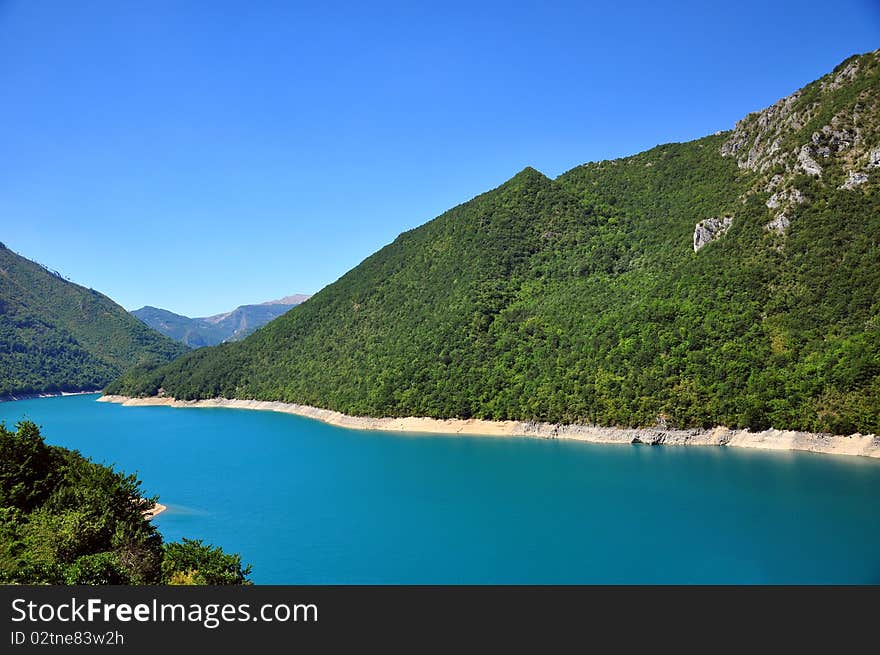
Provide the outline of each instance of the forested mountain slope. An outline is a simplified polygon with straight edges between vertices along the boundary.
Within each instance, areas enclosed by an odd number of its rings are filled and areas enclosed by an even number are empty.
[[[151,362],[164,362],[185,352],[187,348],[150,329],[109,298],[96,291],[79,286],[40,265],[17,254],[0,244],[0,397],[11,394],[87,390],[99,389],[130,366]]]
[[[582,165],[553,180],[528,167],[504,184],[399,237],[309,300],[239,343],[200,350],[167,365],[137,369],[109,386],[107,392],[134,395],[166,394],[181,399],[228,397],[289,401],[363,415],[461,417],[634,425],[777,427],[844,433],[880,429],[880,52],[850,58],[826,76],[763,111],[747,116],[732,130],[687,143],[664,145],[631,157]]]

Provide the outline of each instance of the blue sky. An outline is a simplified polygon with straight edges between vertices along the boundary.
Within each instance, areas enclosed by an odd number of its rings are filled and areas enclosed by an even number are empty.
[[[833,2],[592,2],[341,3],[247,2],[0,0],[0,242],[84,285],[101,290],[131,310],[147,303],[190,315],[205,315],[292,293],[317,291],[399,234],[500,183],[528,164],[553,177],[583,162],[632,154],[664,142],[689,140],[724,128],[827,72],[848,55],[880,48],[880,1],[840,0]]]

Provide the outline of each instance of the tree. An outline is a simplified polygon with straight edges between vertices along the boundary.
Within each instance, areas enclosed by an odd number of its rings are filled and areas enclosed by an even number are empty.
[[[251,565],[243,566],[239,554],[227,554],[220,548],[205,544],[200,540],[184,539],[180,542],[165,544],[162,566],[162,579],[165,584],[228,585],[251,584],[247,577],[251,571]]]
[[[189,540],[163,547],[162,537],[154,525],[143,516],[156,500],[144,493],[137,478],[93,462],[76,452],[46,444],[37,426],[31,422],[21,422],[13,433],[0,424],[0,583],[44,584],[149,584],[186,582],[190,584],[247,584],[251,566],[243,567],[239,556]]]

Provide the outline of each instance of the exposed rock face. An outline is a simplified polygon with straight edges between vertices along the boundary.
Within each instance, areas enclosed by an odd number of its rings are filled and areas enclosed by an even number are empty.
[[[792,187],[787,189],[782,189],[774,192],[766,202],[768,209],[782,209],[774,218],[774,219],[764,225],[765,230],[775,232],[780,235],[784,235],[790,224],[790,219],[785,212],[807,201],[804,195],[798,188]],[[765,190],[769,192],[773,189],[785,183],[785,179],[780,175],[775,175],[768,185]]]
[[[866,153],[867,141],[876,145],[876,117],[878,109],[873,95],[863,89],[855,101],[839,105],[836,113],[817,125],[820,108],[834,102],[833,97],[838,90],[861,80],[869,80],[880,63],[880,50],[861,58],[850,61],[812,85],[794,93],[761,111],[750,114],[737,123],[734,130],[720,150],[722,156],[735,157],[740,168],[761,173],[774,169],[783,169],[786,175],[801,171],[814,177],[820,177],[826,164],[833,164],[835,159],[851,166]],[[880,151],[871,163],[880,166]]]
[[[739,168],[764,171],[775,163],[773,157],[780,149],[780,138],[785,131],[800,129],[803,124],[795,109],[802,92],[798,91],[763,110],[749,115],[737,122],[734,132],[721,148],[721,156],[736,156]]]
[[[824,91],[832,91],[837,89],[854,80],[859,71],[859,61],[852,61],[839,71],[832,74],[830,79],[823,80],[821,86]]]
[[[785,179],[783,175],[779,174],[775,174],[769,181],[764,189],[765,192],[770,193],[782,185]]]
[[[800,189],[792,188],[791,189],[780,191],[773,193],[766,203],[767,207],[771,209],[776,209],[782,206],[791,206],[802,203],[806,200]]]
[[[848,190],[852,190],[868,181],[868,174],[849,171],[847,181],[838,188]]]
[[[696,224],[693,238],[693,247],[695,253],[706,245],[722,236],[732,225],[733,218],[730,215],[718,218],[711,218],[701,221]]]
[[[751,114],[739,121],[719,150],[722,156],[734,158],[744,175],[753,175],[753,185],[739,197],[744,206],[753,195],[761,194],[770,213],[764,227],[768,232],[784,235],[792,221],[797,221],[798,206],[811,200],[796,186],[803,175],[811,176],[820,187],[834,179],[839,189],[851,191],[874,184],[873,170],[880,168],[880,104],[875,93],[880,65],[880,49],[864,56],[854,57],[818,81],[762,110]],[[694,235],[694,251],[718,236],[712,226],[699,224]],[[847,95],[840,92],[849,88]]]
[[[776,233],[781,235],[785,233],[790,224],[788,217],[783,213],[781,213],[763,227],[769,231],[775,231]]]
[[[811,141],[818,147],[818,151],[820,155],[826,158],[832,154],[842,152],[856,144],[861,137],[859,128],[853,125],[849,128],[838,129],[838,126],[843,122],[842,117],[836,116],[831,119],[831,124],[823,126],[822,130],[813,134]]]
[[[812,148],[808,145],[801,146],[801,148],[797,156],[798,164],[803,171],[809,175],[819,177],[822,173],[822,168],[812,157]]]

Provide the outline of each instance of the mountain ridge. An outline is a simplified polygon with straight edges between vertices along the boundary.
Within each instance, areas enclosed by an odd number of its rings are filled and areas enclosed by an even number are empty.
[[[166,361],[186,351],[186,349],[140,323],[107,296],[69,281],[59,273],[18,254],[0,243],[0,397],[19,396],[24,394],[69,392],[99,389],[129,367],[154,361]]]
[[[285,296],[279,299],[257,303],[260,305],[274,305],[278,304],[283,305],[295,305],[300,304],[311,297],[312,294],[292,294],[294,295]]]
[[[281,299],[254,304],[241,305],[230,311],[206,317],[192,318],[152,306],[145,306],[130,313],[150,327],[171,338],[192,348],[199,348],[242,339],[263,325],[283,314],[310,297],[306,294],[295,294]]]

